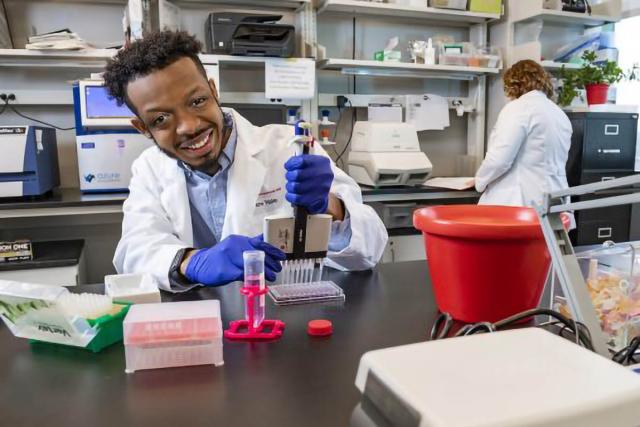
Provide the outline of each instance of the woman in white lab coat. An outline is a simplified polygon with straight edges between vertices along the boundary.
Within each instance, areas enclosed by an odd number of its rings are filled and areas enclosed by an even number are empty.
[[[487,205],[531,206],[542,201],[543,193],[568,188],[565,167],[571,142],[572,128],[568,117],[550,98],[553,92],[549,75],[539,64],[530,60],[523,60],[513,65],[503,76],[505,94],[511,100],[500,113],[489,140],[486,156],[475,176],[475,186],[478,192],[483,192],[479,203]]]

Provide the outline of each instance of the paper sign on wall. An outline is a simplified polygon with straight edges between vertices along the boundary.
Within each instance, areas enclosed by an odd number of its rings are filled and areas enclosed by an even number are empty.
[[[306,59],[284,59],[280,60],[270,60],[265,63],[265,94],[266,98],[302,99],[310,99],[314,97],[315,91],[315,61]]]

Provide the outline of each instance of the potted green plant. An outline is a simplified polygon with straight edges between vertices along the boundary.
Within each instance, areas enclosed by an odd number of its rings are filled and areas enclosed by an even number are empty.
[[[583,64],[579,69],[573,70],[568,70],[563,66],[560,73],[563,83],[559,93],[558,102],[561,106],[566,106],[570,104],[574,98],[578,94],[577,89],[586,89],[587,95],[587,102],[589,105],[606,103],[609,86],[622,80],[625,76],[624,72],[615,61],[606,60],[596,63],[597,57],[595,51],[585,51],[582,56]]]

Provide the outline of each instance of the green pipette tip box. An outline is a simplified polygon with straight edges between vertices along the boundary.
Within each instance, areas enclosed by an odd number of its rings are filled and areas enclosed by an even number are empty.
[[[50,346],[72,348],[90,351],[94,353],[98,353],[107,347],[123,340],[123,322],[129,309],[132,304],[119,302],[113,302],[114,306],[119,306],[122,308],[115,313],[101,316],[95,319],[86,319],[91,327],[96,327],[98,331],[97,335],[84,347],[77,347],[64,344],[53,343],[44,341],[30,339],[29,341],[32,345],[43,346]]]

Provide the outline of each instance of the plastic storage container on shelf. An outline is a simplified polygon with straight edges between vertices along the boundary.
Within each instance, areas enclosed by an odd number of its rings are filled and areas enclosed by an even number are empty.
[[[124,339],[126,363],[126,372],[130,373],[137,370],[209,364],[219,366],[223,364],[222,323],[220,315],[219,300],[206,300],[204,301],[191,301],[154,304],[142,304],[132,306],[124,322]]]
[[[445,8],[450,9],[467,10],[467,0],[429,0],[429,6],[437,8]]]
[[[616,351],[628,345],[633,337],[640,335],[640,242],[614,244],[608,241],[602,247],[575,254],[603,330],[608,338],[608,344]],[[562,294],[562,290],[556,287],[554,298],[554,308],[566,315],[571,317],[565,298]]]
[[[512,315],[538,306],[550,266],[550,259],[536,213],[532,208],[482,205],[430,206],[414,212],[414,226],[423,233],[435,300],[440,311],[447,312],[456,319],[465,322],[497,321]]]
[[[428,6],[428,1],[426,0],[387,0],[388,3],[392,4],[396,4],[404,6],[419,7],[424,7]]]
[[[464,53],[456,54],[458,53],[441,53],[439,56],[439,64],[443,65],[466,66],[470,66],[470,61],[473,55]]]

